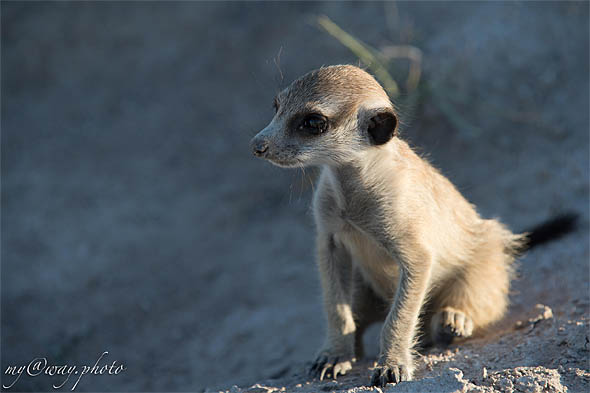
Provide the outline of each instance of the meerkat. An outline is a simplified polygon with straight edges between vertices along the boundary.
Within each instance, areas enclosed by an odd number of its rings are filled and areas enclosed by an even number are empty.
[[[413,348],[421,325],[421,336],[432,342],[448,342],[453,338],[464,338],[500,319],[506,311],[514,258],[527,246],[527,234],[514,234],[497,220],[481,218],[475,209],[441,173],[413,151],[398,135],[398,115],[386,92],[370,74],[356,66],[340,65],[321,68],[307,73],[277,95],[274,101],[275,115],[270,123],[250,141],[254,154],[282,167],[320,166],[321,172],[313,199],[313,210],[317,232],[317,262],[323,294],[327,331],[325,342],[317,354],[310,371],[321,379],[346,374],[363,354],[362,334],[371,323],[384,320],[380,338],[380,354],[370,382],[377,386],[411,380],[415,369]]]

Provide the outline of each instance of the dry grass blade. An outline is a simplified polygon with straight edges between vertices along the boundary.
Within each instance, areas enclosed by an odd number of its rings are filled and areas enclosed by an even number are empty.
[[[387,60],[398,58],[406,58],[410,60],[410,67],[406,84],[407,92],[412,92],[417,88],[420,81],[422,69],[422,51],[417,47],[410,45],[397,45],[395,46],[388,46],[383,48],[380,52],[382,57]]]
[[[345,31],[325,16],[321,16],[316,20],[321,27],[357,56],[370,69],[389,95],[393,98],[400,98],[400,89],[388,70],[379,59],[386,61],[396,58],[406,58],[410,60],[411,64],[406,84],[408,95],[404,100],[409,111],[416,104],[420,95],[417,89],[422,73],[422,51],[416,47],[409,45],[385,47],[381,52],[372,49]],[[464,135],[469,138],[480,136],[483,130],[472,124],[458,112],[448,100],[447,91],[431,84],[429,89],[434,103],[443,114],[450,122],[455,127]]]
[[[320,16],[317,20],[319,25],[328,33],[339,41],[351,51],[364,63],[368,66],[383,85],[386,91],[390,96],[395,97],[399,96],[400,91],[398,85],[387,70],[369,48],[364,44],[343,30],[326,16]]]

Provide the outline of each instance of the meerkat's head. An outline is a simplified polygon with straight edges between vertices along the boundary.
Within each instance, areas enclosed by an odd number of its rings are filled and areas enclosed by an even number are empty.
[[[372,76],[358,67],[347,65],[340,65],[321,68],[310,72],[295,81],[275,97],[274,104],[276,113],[269,125],[261,131],[252,139],[251,144],[254,154],[282,167],[294,167],[326,164],[337,165],[351,160],[357,153],[386,143],[396,136],[398,120],[392,104],[384,90]]]

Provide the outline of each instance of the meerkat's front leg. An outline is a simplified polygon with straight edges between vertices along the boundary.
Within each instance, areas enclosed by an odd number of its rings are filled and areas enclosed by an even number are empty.
[[[430,255],[412,250],[410,255],[402,256],[400,262],[400,273],[398,287],[393,304],[381,331],[380,354],[378,364],[373,373],[371,384],[377,386],[383,386],[391,382],[396,383],[411,380],[413,375],[414,367],[412,352],[420,310],[423,304],[428,288],[432,263]]]
[[[354,355],[354,340],[356,328],[351,307],[351,292],[352,270],[351,260],[346,250],[341,245],[337,243],[332,235],[319,233],[318,238],[318,265],[323,291],[325,313],[327,317],[327,330],[326,341],[318,353],[316,359],[311,368],[310,375],[319,377],[321,381],[326,375],[335,378],[339,375],[343,375],[352,368],[352,364],[355,360]]]

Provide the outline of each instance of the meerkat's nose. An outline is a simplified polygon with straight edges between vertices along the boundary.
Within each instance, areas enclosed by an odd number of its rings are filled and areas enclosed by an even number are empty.
[[[258,141],[255,137],[251,143],[253,151],[254,154],[259,157],[263,156],[268,150],[268,145],[267,141],[258,139]]]

